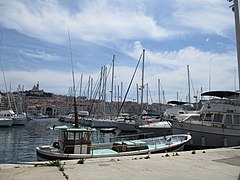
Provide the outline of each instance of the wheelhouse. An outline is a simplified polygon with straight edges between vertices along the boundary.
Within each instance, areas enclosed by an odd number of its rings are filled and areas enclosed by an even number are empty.
[[[59,140],[56,144],[55,142],[55,147],[57,147],[62,150],[63,153],[72,154],[90,154],[90,152],[92,144],[92,138],[94,130],[95,129],[85,128],[61,128],[59,132]]]

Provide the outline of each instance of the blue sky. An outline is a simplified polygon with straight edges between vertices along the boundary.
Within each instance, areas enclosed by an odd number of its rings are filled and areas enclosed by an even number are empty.
[[[68,28],[70,33],[73,61],[76,81],[79,82],[82,73],[85,87],[90,75],[96,82],[102,66],[110,67],[113,55],[116,55],[115,82],[116,87],[123,81],[123,92],[125,93],[131,77],[143,49],[146,49],[145,64],[145,81],[148,85],[150,93],[148,102],[158,102],[158,94],[157,81],[161,79],[161,95],[164,91],[166,101],[178,99],[185,101],[188,92],[187,77],[187,65],[189,65],[191,81],[191,97],[199,95],[201,91],[216,90],[234,90],[238,88],[237,71],[236,46],[234,22],[234,15],[229,6],[232,4],[224,0],[174,0],[170,1],[160,0],[133,0],[129,1],[119,0],[83,0],[79,1],[75,0],[68,1],[62,0],[37,0],[33,1],[23,0],[0,1],[0,55],[4,72],[8,86],[12,91],[16,90],[19,84],[24,86],[25,90],[31,89],[39,80],[41,89],[58,94],[68,94],[68,88],[72,86],[71,73],[71,62],[68,38]],[[141,84],[141,69],[139,69],[128,97],[129,101],[136,98],[136,83]],[[0,84],[0,91],[5,92],[3,77]],[[109,77],[107,91],[109,96],[110,81]]]

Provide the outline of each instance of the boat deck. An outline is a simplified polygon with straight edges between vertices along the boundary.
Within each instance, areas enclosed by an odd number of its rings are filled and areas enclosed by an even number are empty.
[[[141,140],[125,141],[123,141],[115,142],[112,149],[111,148],[93,149],[92,152],[93,155],[106,154],[117,154],[120,152],[126,151],[124,152],[131,151],[136,151],[146,149],[153,150],[151,149],[163,148],[167,146],[165,145],[171,145],[176,144],[180,141],[173,139],[171,141],[167,142],[162,140],[158,141],[154,141],[150,143],[147,143]]]
[[[93,150],[92,153],[94,155],[107,154],[117,154],[119,153],[115,151],[110,149],[95,149],[97,150]]]

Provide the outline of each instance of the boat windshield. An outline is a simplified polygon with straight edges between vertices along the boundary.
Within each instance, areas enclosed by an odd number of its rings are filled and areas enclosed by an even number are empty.
[[[221,123],[223,118],[223,114],[214,114],[214,116],[213,121],[219,123]]]
[[[231,114],[227,114],[225,118],[225,124],[228,125],[232,125],[232,115]]]
[[[64,131],[64,140],[67,141],[75,141],[75,143],[78,142],[77,144],[81,143],[82,144],[86,144],[91,142],[92,134],[92,132],[90,131],[82,131],[78,132],[74,131]]]
[[[218,113],[214,114],[216,113],[212,114],[214,113],[209,113],[205,114],[201,114],[199,120],[202,121],[212,121],[216,123],[222,123],[223,115],[223,114]]]
[[[236,125],[240,125],[240,115],[234,115],[234,124]]]
[[[199,120],[202,121],[212,121],[212,115],[214,114],[208,113],[206,114],[201,114]]]

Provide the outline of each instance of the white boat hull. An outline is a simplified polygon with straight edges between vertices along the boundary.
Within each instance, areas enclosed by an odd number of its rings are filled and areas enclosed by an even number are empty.
[[[139,127],[139,129],[142,133],[147,134],[148,137],[154,137],[168,135],[172,134],[172,128],[154,128],[148,127],[150,128]]]
[[[0,118],[0,127],[7,127],[12,126],[13,120],[10,118]]]
[[[81,118],[80,120],[79,118],[81,125],[91,127],[92,123],[92,119],[85,118]]]
[[[145,154],[154,153],[158,153],[173,152],[183,150],[185,144],[190,141],[191,137],[190,135],[172,135],[174,136],[165,137],[151,138],[152,145],[149,145],[149,148],[145,149],[129,151],[121,152],[123,151],[118,151],[111,149],[101,149],[97,150],[97,146],[91,150],[89,154],[69,154],[59,153],[57,149],[50,146],[41,146],[36,148],[37,155],[37,159],[40,160],[58,160],[56,159],[63,160],[75,159],[88,158],[92,158],[111,157],[128,156]],[[155,142],[157,141],[161,141],[161,140],[165,142],[159,145]],[[170,138],[172,142],[166,141],[166,138]]]
[[[114,125],[114,121],[109,119],[104,119],[106,120],[102,119],[92,119],[92,122],[91,127],[94,128],[110,128],[117,127]]]
[[[12,120],[13,120],[12,125],[25,125],[27,121],[27,117],[25,116],[21,117],[21,116],[17,117],[13,117]]]
[[[173,132],[174,134],[183,133],[190,133],[192,136],[192,140],[190,141],[190,145],[202,147],[224,147],[239,146],[240,144],[240,129],[233,129],[219,126],[213,127],[215,126],[210,126],[202,125],[201,123],[197,124],[190,123],[184,122],[173,121],[172,123],[173,127]]]
[[[125,123],[119,122],[115,124],[119,130],[129,132],[138,132],[139,130],[137,125],[133,123],[134,124],[130,123]]]
[[[168,135],[172,134],[172,130],[171,123],[166,121],[162,121],[154,123],[153,123],[140,126],[139,125],[139,129],[142,133],[147,134],[148,137],[154,137]]]

